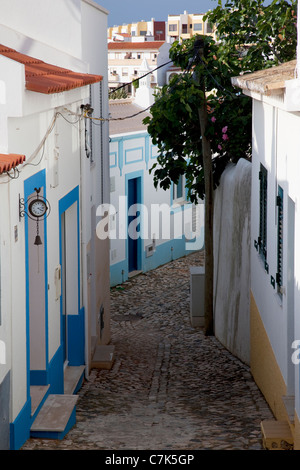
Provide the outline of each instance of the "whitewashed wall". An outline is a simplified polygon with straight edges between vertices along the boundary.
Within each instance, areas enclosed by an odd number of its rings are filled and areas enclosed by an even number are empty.
[[[27,36],[27,41],[23,46],[23,50],[27,48],[28,50],[23,52],[28,53],[31,46],[35,41],[47,44],[51,44],[52,47],[71,56],[81,58],[81,13],[80,8],[81,4],[81,0],[43,0],[43,8],[39,8],[40,0],[26,0],[26,2],[18,0],[1,0],[1,16],[0,23],[15,31]]]
[[[250,325],[249,321],[250,291],[250,231],[251,179],[251,164],[243,158],[236,165],[229,165],[223,173],[219,187],[215,190],[214,227],[215,285],[214,304],[215,326],[215,335],[226,348],[248,365],[250,358]]]
[[[197,209],[198,218],[197,237],[195,241],[186,241],[182,235],[184,233],[190,236],[192,227],[192,204],[186,203],[175,204],[172,197],[172,189],[166,190],[154,187],[153,176],[149,174],[149,170],[156,161],[157,155],[157,148],[152,143],[148,133],[144,130],[130,133],[111,135],[110,150],[111,204],[115,209],[117,213],[113,227],[116,232],[116,236],[110,240],[111,254],[111,285],[125,281],[128,276],[128,261],[126,257],[126,240],[118,235],[120,231],[127,234],[127,221],[125,220],[126,208],[119,205],[120,197],[127,197],[126,190],[126,176],[135,174],[142,177],[142,203],[148,216],[146,225],[144,220],[143,228],[147,227],[147,232],[143,232],[141,270],[147,271],[172,260],[189,254],[193,251],[203,249],[204,239],[204,205],[199,203]],[[155,224],[156,218],[151,216],[151,211],[154,207],[162,210],[162,216],[160,225]],[[155,250],[152,256],[146,256],[147,246],[152,245],[155,239]],[[169,224],[165,225],[161,222],[170,220],[170,232],[162,230]]]
[[[47,223],[48,247],[48,351],[50,361],[60,344],[60,310],[55,291],[54,272],[59,262],[59,252],[58,201],[80,183],[80,172],[86,177],[87,185],[82,188],[86,193],[82,195],[81,204],[90,210],[84,212],[88,223],[83,224],[82,239],[86,244],[91,237],[91,205],[100,203],[98,175],[98,168],[93,171],[84,151],[84,127],[82,122],[71,125],[60,116],[46,142],[40,165],[23,167],[18,179],[0,185],[0,214],[1,300],[2,320],[0,326],[0,339],[6,346],[5,364],[0,369],[0,385],[10,370],[11,395],[10,400],[10,422],[14,421],[22,410],[27,396],[26,329],[26,307],[25,238],[24,219],[19,220],[19,196],[24,194],[24,180],[41,170],[46,170],[47,197],[51,206],[51,222]],[[78,71],[102,74],[107,88],[107,66],[106,43],[107,18],[105,11],[101,12],[98,5],[89,0],[43,0],[43,6],[39,0],[14,0],[10,1],[2,0],[1,5],[0,34],[2,43],[19,51],[48,62]],[[56,110],[64,112],[64,106],[77,114],[80,110],[80,104],[89,102],[89,87],[84,87],[66,92],[52,95],[37,94],[25,91],[25,79],[24,66],[1,56],[0,63],[1,67],[0,96],[1,152],[21,153],[29,157],[43,138]],[[108,129],[106,128],[104,152],[104,166],[106,186],[104,190],[105,197],[109,198],[108,169]],[[59,149],[59,185],[53,185],[54,148]],[[103,112],[107,116],[108,108],[107,94],[103,93]],[[108,247],[105,248],[107,277],[109,273]],[[99,39],[99,50],[90,49]],[[99,30],[95,30],[96,18],[100,18]],[[96,32],[97,37],[87,29],[90,24]],[[71,115],[65,115],[71,121],[76,119]],[[40,153],[34,162],[39,161]],[[92,64],[89,71],[87,63]],[[8,178],[4,175],[1,180]]]
[[[300,303],[300,261],[298,243],[300,230],[299,203],[299,176],[300,172],[299,151],[300,112],[286,112],[283,99],[263,97],[263,100],[254,99],[253,153],[252,200],[252,240],[257,239],[259,227],[259,171],[261,162],[268,171],[268,203],[267,226],[267,260],[269,267],[269,274],[264,270],[262,261],[254,248],[251,252],[251,289],[262,321],[277,362],[287,387],[287,392],[295,397],[295,406],[299,416],[300,405],[299,384],[299,367],[293,365],[291,358],[293,352],[292,341],[300,339],[299,307]],[[272,287],[270,281],[270,276],[276,274],[276,255],[277,237],[276,206],[277,184],[282,187],[284,196],[283,205],[283,281],[284,292],[281,299]]]

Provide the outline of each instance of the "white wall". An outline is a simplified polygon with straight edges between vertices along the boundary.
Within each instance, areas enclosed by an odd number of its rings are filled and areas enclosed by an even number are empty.
[[[60,306],[56,296],[54,277],[55,269],[59,263],[59,231],[58,200],[80,183],[80,146],[79,131],[81,132],[79,123],[73,126],[60,117],[57,121],[55,127],[46,142],[44,155],[39,166],[25,166],[21,171],[20,177],[16,180],[9,183],[11,193],[10,210],[10,221],[11,227],[17,227],[19,238],[17,242],[13,239],[13,233],[10,234],[11,260],[13,285],[8,286],[12,301],[12,329],[13,333],[12,346],[12,385],[13,389],[12,404],[12,418],[16,417],[21,408],[26,396],[26,389],[21,385],[26,383],[26,353],[25,309],[25,288],[26,284],[25,271],[25,244],[24,219],[19,220],[18,203],[17,194],[24,195],[23,181],[45,167],[48,173],[47,182],[47,197],[51,206],[51,222],[48,222],[48,278],[49,282],[48,297],[48,304],[49,360],[52,358],[60,344]],[[48,126],[53,116],[53,111],[49,110],[47,113],[35,114],[21,118],[11,118],[9,122],[9,132],[10,152],[23,153],[28,157],[34,151],[45,135]],[[51,169],[54,161],[54,147],[59,148],[59,183],[57,187],[52,187],[53,182]],[[68,106],[75,112],[78,108],[80,102]],[[15,285],[19,285],[18,296],[13,295]],[[38,163],[42,153],[41,151],[32,163]],[[88,88],[85,92],[88,96]]]
[[[10,289],[11,269],[10,231],[8,224],[1,223],[0,228],[0,271],[1,293],[0,299],[1,305],[1,309],[0,318],[1,316],[0,327],[1,355],[0,360],[0,383],[1,383],[11,367],[11,318],[6,313],[11,310],[11,293]],[[0,207],[0,221],[9,220],[9,212],[8,208],[9,204],[9,185],[0,185],[0,198],[1,202]]]
[[[0,215],[1,297],[2,319],[0,326],[0,340],[6,343],[6,364],[1,368],[0,382],[11,368],[11,423],[17,418],[27,399],[27,343],[26,318],[25,225],[24,218],[19,219],[19,198],[24,196],[24,181],[41,170],[46,170],[46,189],[51,208],[50,217],[47,221],[48,291],[48,357],[50,362],[60,345],[60,302],[57,298],[54,274],[59,262],[59,200],[81,183],[81,172],[86,181],[81,208],[83,214],[90,214],[83,221],[82,236],[86,244],[92,236],[90,222],[91,206],[99,202],[98,166],[92,166],[85,156],[84,145],[84,124],[75,114],[80,112],[80,104],[89,102],[89,87],[83,87],[63,93],[48,95],[25,91],[25,73],[23,65],[0,56],[0,94],[1,152],[26,154],[26,163],[34,164],[21,167],[19,176],[13,181],[5,175],[0,176]],[[100,74],[104,76],[103,114],[108,116],[106,33],[107,12],[90,0],[25,0],[2,0],[1,5],[0,34],[2,43],[19,51],[47,62],[77,71]],[[109,199],[108,168],[108,130],[106,125],[103,136],[104,144],[104,173],[100,175],[106,183],[103,196]],[[32,157],[44,137],[57,110],[67,118],[59,115],[44,145],[32,161]],[[109,271],[108,247],[105,245],[107,260],[107,279]],[[86,301],[86,285],[80,287],[85,296],[80,302]],[[41,368],[45,359],[35,365]],[[58,171],[58,181],[55,177],[55,167]],[[86,261],[85,257],[81,266],[82,271]],[[89,71],[87,63],[91,64]]]
[[[81,0],[43,0],[43,8],[40,8],[40,0],[1,0],[1,16],[0,23],[28,37],[22,48],[23,52],[28,54],[33,40],[50,45],[54,48],[77,58],[81,58],[81,15],[80,8]]]
[[[260,161],[268,171],[268,205],[267,228],[267,260],[269,267],[269,274],[265,269],[257,251],[252,246],[251,251],[251,287],[259,312],[277,361],[286,384],[288,393],[295,396],[296,408],[299,416],[300,405],[299,400],[299,370],[292,363],[291,357],[293,352],[292,341],[300,339],[300,323],[298,314],[300,307],[300,256],[298,243],[300,232],[299,198],[300,194],[299,182],[300,166],[299,157],[300,139],[300,112],[289,113],[285,110],[283,100],[279,98],[270,98],[264,97],[262,101],[258,99],[254,99],[253,109],[254,113],[253,138],[254,139],[253,152],[252,205],[252,221],[251,236],[252,240],[257,239],[259,227],[259,177]],[[277,271],[277,219],[276,198],[278,184],[282,187],[284,196],[283,203],[283,293],[280,297],[275,289],[271,286],[270,277],[275,275]]]
[[[275,109],[271,104],[254,101],[254,131],[252,187],[252,240],[257,240],[259,233],[259,180],[260,162],[268,170],[267,239],[267,261],[269,268],[269,272],[266,271],[264,264],[258,252],[252,246],[251,253],[251,264],[252,268],[251,281],[251,287],[256,303],[273,349],[275,356],[286,382],[288,361],[287,356],[289,347],[287,341],[286,295],[281,299],[271,285],[271,276],[275,277],[277,270],[277,232],[276,207],[277,185],[280,184],[284,191],[284,208],[288,207],[286,195],[290,193],[291,184],[287,182],[287,176],[288,149],[286,145],[280,150],[281,142],[288,142],[288,136],[293,140],[293,135],[296,130],[292,124],[287,113]],[[286,276],[284,272],[283,282],[286,286]],[[284,120],[278,120],[279,115],[284,116]],[[289,175],[293,178],[289,181],[294,181],[294,175]],[[287,219],[285,211],[285,225]]]
[[[99,74],[103,76],[102,85],[102,108],[103,117],[108,117],[108,58],[106,32],[107,32],[107,13],[105,9],[100,9],[99,5],[89,0],[84,0],[81,7],[82,19],[82,58],[85,62],[90,64],[89,69],[89,73],[94,74]],[[101,179],[101,169],[99,164],[96,171],[93,171],[92,181],[94,194],[94,203],[98,205],[101,201],[101,198],[99,181],[102,181],[104,185],[104,201],[109,202],[109,181],[108,183],[109,169],[108,155],[109,151],[109,133],[108,122],[102,123],[103,153],[103,176]],[[93,85],[94,95],[94,100],[93,102],[94,110],[93,117],[100,117],[100,101],[98,92],[99,88],[99,84]],[[100,137],[98,137],[94,143],[96,154],[101,152],[100,143]],[[98,126],[94,124],[94,133],[100,134],[99,128],[99,122],[95,122]],[[98,43],[102,47],[95,47]]]
[[[149,270],[176,258],[190,253],[195,250],[203,249],[204,239],[204,205],[200,203],[197,208],[198,218],[198,232],[197,243],[186,241],[182,238],[183,233],[190,235],[192,227],[192,204],[182,202],[176,206],[172,198],[172,189],[164,191],[161,187],[155,188],[153,182],[153,174],[149,175],[149,170],[156,161],[157,149],[152,143],[148,133],[143,131],[111,135],[110,152],[110,175],[112,184],[111,199],[111,205],[117,210],[116,223],[116,238],[110,239],[111,253],[111,267],[112,281],[114,281],[114,273],[117,273],[116,278],[120,279],[120,272],[124,269],[125,281],[127,268],[126,249],[127,240],[120,238],[118,230],[120,228],[122,234],[127,234],[127,221],[124,217],[127,209],[126,202],[120,207],[118,198],[126,196],[126,175],[133,174],[137,176],[142,175],[142,203],[148,216],[144,225],[147,229],[142,240],[142,270]],[[151,215],[151,208],[156,205],[155,210],[159,210],[165,214],[158,227],[156,223],[156,217]],[[153,236],[155,240],[155,251],[152,257],[146,257],[146,247],[153,244]],[[170,228],[162,223],[163,222],[170,221]]]
[[[215,190],[214,209],[214,257],[215,262],[214,273],[214,307],[215,335],[226,348],[248,365],[250,358],[250,298],[249,294],[250,276],[250,235],[251,215],[250,211],[251,201],[251,164],[242,158],[236,165],[229,165],[222,175],[219,187]]]

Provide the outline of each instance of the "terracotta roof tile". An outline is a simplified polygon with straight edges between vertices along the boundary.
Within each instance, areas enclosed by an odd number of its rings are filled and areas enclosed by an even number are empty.
[[[246,73],[231,79],[233,85],[242,89],[255,92],[266,95],[270,95],[273,93],[283,93],[285,88],[285,82],[294,78],[297,64],[296,59],[270,68],[250,73]]]
[[[23,163],[25,161],[25,157],[24,155],[16,154],[0,154],[0,175],[4,173],[9,171],[14,168],[18,165]]]
[[[109,42],[108,45],[108,50],[128,49],[129,50],[136,49],[134,50],[153,49],[157,50],[165,43],[164,41],[160,41],[132,42],[125,42],[121,41],[123,42]]]
[[[26,90],[47,94],[58,93],[87,85],[101,81],[104,78],[100,75],[96,75],[74,72],[68,69],[46,63],[40,60],[18,52],[10,48],[0,44],[0,54],[25,65]]]

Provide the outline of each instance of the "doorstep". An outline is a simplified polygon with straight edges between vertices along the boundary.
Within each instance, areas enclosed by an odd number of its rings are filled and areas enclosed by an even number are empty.
[[[41,407],[43,403],[46,399],[47,395],[50,385],[45,385],[47,386],[30,386],[31,407],[31,416],[33,417]]]
[[[263,445],[265,449],[272,450],[293,450],[293,437],[291,432],[290,427],[287,421],[267,420],[261,421],[261,426]]]
[[[106,369],[110,370],[112,368],[115,358],[115,347],[112,345],[97,345],[92,359],[91,366],[93,368]]]
[[[46,400],[31,427],[30,432],[31,437],[50,439],[63,439],[65,436],[74,425],[76,421],[76,404],[78,399],[78,395],[67,395],[48,395]]]
[[[68,395],[77,393],[77,392],[81,386],[83,381],[84,375],[85,366],[83,365],[81,366],[68,366],[65,368],[64,375],[64,394]]]
[[[62,440],[76,422],[76,404],[79,397],[76,394],[82,384],[84,377],[85,366],[67,366],[64,372],[64,394],[48,394],[49,386],[31,386],[30,388],[32,407],[32,414],[33,422],[30,431],[30,436],[34,438],[57,439]]]

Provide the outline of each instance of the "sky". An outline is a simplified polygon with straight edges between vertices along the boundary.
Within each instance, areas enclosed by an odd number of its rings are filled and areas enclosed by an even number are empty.
[[[168,17],[168,14],[179,14],[184,12],[185,10],[189,13],[205,13],[210,9],[214,9],[218,4],[218,0],[153,0],[149,1],[139,0],[94,0],[109,11],[108,22],[108,27],[118,25],[126,24],[143,20],[149,21],[153,18],[158,21],[167,21]]]

